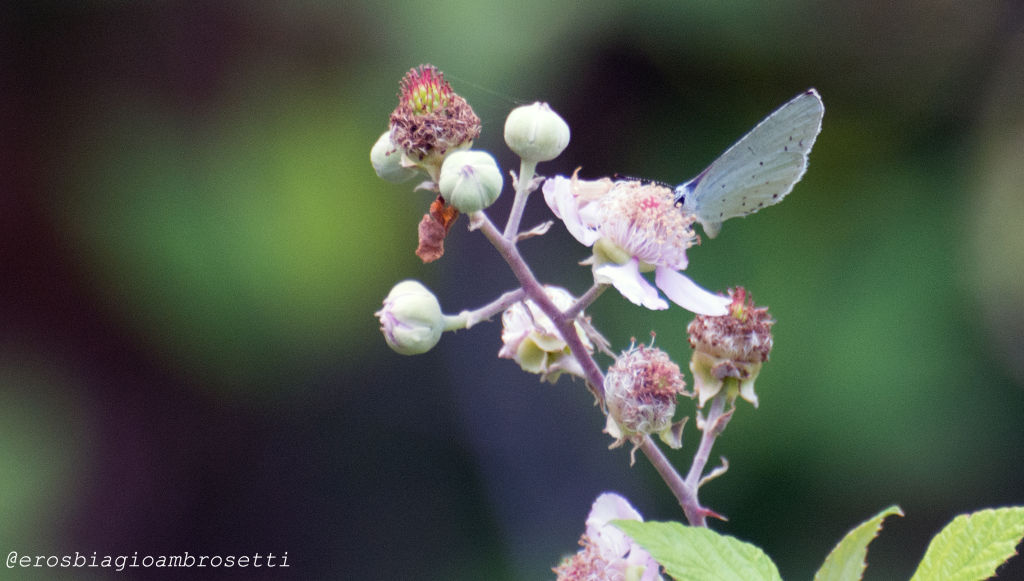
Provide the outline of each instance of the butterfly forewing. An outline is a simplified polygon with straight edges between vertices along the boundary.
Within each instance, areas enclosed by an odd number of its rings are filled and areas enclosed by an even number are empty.
[[[750,214],[782,200],[802,177],[807,167],[807,157],[820,130],[824,109],[823,104],[816,90],[810,89],[776,110],[726,151],[698,176],[675,189],[684,210],[694,214],[709,236],[714,237],[726,219]]]

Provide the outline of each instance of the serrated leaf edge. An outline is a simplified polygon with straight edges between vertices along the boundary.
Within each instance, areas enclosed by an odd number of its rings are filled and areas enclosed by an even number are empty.
[[[867,565],[866,558],[868,545],[876,538],[881,530],[884,520],[888,517],[894,515],[902,517],[904,514],[898,505],[893,505],[853,528],[839,541],[828,555],[815,575],[814,581],[821,581],[834,578],[822,576],[832,570],[833,557],[837,556],[839,551],[844,548],[847,542],[858,542],[850,539],[856,539],[861,532],[867,529],[874,528],[874,532],[861,547],[856,547],[851,556],[862,554],[860,558],[859,573],[856,577],[857,581],[863,578],[863,574]],[[838,577],[843,581],[853,581],[847,577]],[[838,572],[846,571],[846,567],[840,567]]]
[[[922,572],[922,568],[927,564],[935,569],[939,558],[932,553],[937,550],[950,540],[944,537],[954,534],[953,529],[963,523],[963,527],[968,527],[974,518],[981,515],[990,515],[994,518],[998,518],[1004,515],[1009,518],[1016,512],[1024,519],[1024,511],[1024,506],[1011,506],[1007,507],[982,509],[974,512],[957,515],[932,538],[910,581],[929,581],[935,577],[924,576],[931,571]],[[1024,536],[1024,520],[1020,520],[1017,524],[1012,547],[1001,562],[992,568],[992,576],[1004,564],[1010,559],[1018,555],[1016,547]],[[931,563],[929,559],[936,562]]]

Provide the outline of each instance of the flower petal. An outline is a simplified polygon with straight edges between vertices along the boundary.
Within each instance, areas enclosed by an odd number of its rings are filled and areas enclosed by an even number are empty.
[[[607,492],[601,494],[595,501],[588,516],[586,524],[589,526],[603,526],[613,520],[633,520],[642,521],[642,517],[631,505],[625,498],[616,493]]]
[[[610,282],[626,298],[635,304],[640,305],[652,310],[663,310],[668,308],[668,303],[659,296],[657,289],[646,280],[639,271],[639,262],[635,258],[621,265],[607,263],[594,267],[595,281],[600,282]]]
[[[542,189],[546,203],[557,218],[564,221],[561,203],[567,192],[571,197],[571,191],[569,191],[569,180],[560,175],[555,177],[546,179],[543,184]]]
[[[697,314],[716,316],[722,316],[728,314],[728,306],[731,302],[730,298],[717,295],[703,289],[686,276],[671,268],[659,265],[656,270],[655,281],[658,287],[675,303]]]
[[[602,556],[610,560],[623,558],[629,553],[632,543],[630,539],[617,528],[608,524],[613,520],[633,520],[642,521],[640,514],[632,507],[626,499],[615,493],[603,493],[594,502],[586,522],[587,536],[597,545]]]
[[[546,202],[554,214],[563,221],[568,231],[581,243],[587,246],[592,246],[600,236],[597,231],[588,226],[581,216],[577,198],[573,195],[572,181],[562,176],[546,179],[542,188]]]
[[[570,353],[565,353],[560,356],[554,357],[554,361],[548,366],[548,372],[540,379],[544,380],[549,378],[553,384],[561,374],[564,373],[578,377],[585,377],[585,371],[576,359]]]

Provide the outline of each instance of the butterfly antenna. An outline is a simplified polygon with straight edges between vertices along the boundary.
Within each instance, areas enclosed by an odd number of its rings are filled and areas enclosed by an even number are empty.
[[[634,181],[645,182],[656,185],[672,189],[671,185],[665,182],[659,180],[655,180],[628,175],[620,173],[613,174],[615,179],[630,181]]]

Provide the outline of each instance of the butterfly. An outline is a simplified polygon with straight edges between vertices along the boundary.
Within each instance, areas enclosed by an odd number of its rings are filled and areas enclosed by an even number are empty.
[[[675,203],[685,212],[694,215],[710,238],[716,237],[724,221],[730,218],[749,215],[765,207],[779,203],[802,177],[807,169],[808,156],[821,128],[824,106],[818,92],[812,88],[800,94],[773,112],[727,150],[697,176],[675,188]]]

